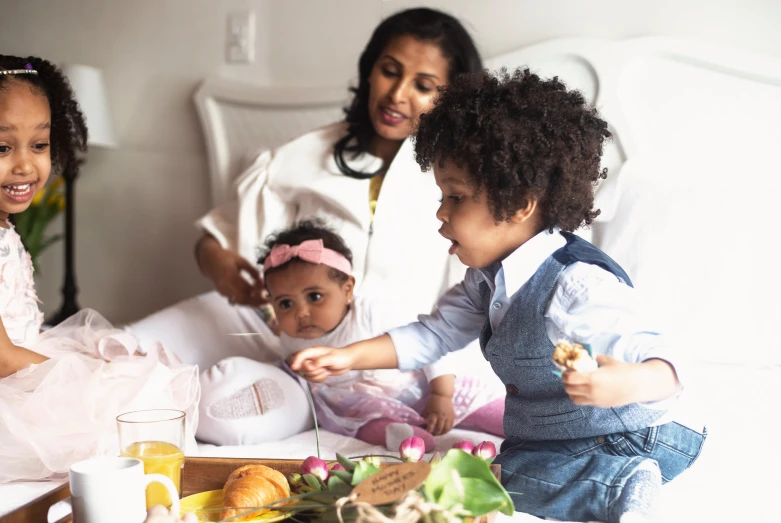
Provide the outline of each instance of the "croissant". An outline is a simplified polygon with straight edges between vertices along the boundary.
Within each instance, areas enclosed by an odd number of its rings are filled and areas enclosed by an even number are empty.
[[[223,509],[221,513],[221,519],[226,519],[247,512],[242,508],[263,506],[278,500],[290,497],[290,488],[287,480],[283,474],[276,470],[263,465],[245,465],[233,471],[223,487]],[[272,509],[261,509],[243,515],[233,521],[248,521]]]

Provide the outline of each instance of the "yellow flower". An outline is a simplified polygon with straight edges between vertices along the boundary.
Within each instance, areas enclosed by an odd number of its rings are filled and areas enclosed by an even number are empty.
[[[51,191],[54,191],[59,189],[64,183],[64,177],[60,176],[58,176],[50,186],[49,185]]]
[[[47,194],[51,196],[47,199],[47,205],[54,205],[56,202],[52,199],[58,194],[58,189],[64,184],[64,178],[60,176],[55,179],[50,185],[44,187],[35,194],[30,205],[37,206],[46,198]],[[62,204],[64,207],[64,200]]]
[[[47,192],[47,191],[46,187],[44,187],[35,194],[32,200],[31,205],[34,206],[38,206],[40,203],[44,198]]]

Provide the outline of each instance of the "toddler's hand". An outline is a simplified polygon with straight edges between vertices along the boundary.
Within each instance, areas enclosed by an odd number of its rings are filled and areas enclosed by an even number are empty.
[[[328,376],[340,375],[350,370],[354,364],[351,351],[344,349],[336,349],[328,347],[312,347],[303,350],[293,355],[288,361],[291,368],[306,380],[314,382],[323,382]]]
[[[452,429],[454,422],[455,414],[452,401],[452,397],[433,393],[429,397],[427,404],[423,412],[423,417],[427,419],[427,431],[434,435],[440,435],[445,434]]]
[[[605,355],[597,354],[596,358],[599,368],[592,371],[565,371],[562,376],[565,391],[574,403],[580,405],[590,405],[603,408],[619,407],[635,402],[637,395],[637,380],[633,379],[633,364],[620,361]]]
[[[156,505],[149,510],[144,523],[197,523],[197,519],[195,515],[191,513],[187,513],[181,518],[174,514],[171,514],[168,509],[167,509],[161,505]]]

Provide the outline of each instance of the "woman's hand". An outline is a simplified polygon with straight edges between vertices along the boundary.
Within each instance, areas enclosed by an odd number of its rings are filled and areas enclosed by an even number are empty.
[[[258,269],[252,264],[237,253],[223,248],[215,238],[206,234],[198,243],[196,247],[196,258],[202,273],[212,280],[218,292],[225,297],[233,304],[237,304],[257,307],[268,303],[263,294],[264,285]]]
[[[340,375],[352,369],[355,364],[354,359],[353,351],[346,349],[338,349],[327,347],[312,347],[303,350],[293,355],[288,361],[291,368],[306,380],[314,382],[321,382],[330,376]]]
[[[197,523],[197,517],[191,513],[187,513],[181,518],[174,514],[171,514],[168,509],[161,505],[156,505],[149,510],[144,523]]]
[[[565,391],[574,403],[580,405],[590,405],[603,408],[619,407],[633,403],[659,401],[673,396],[681,386],[671,365],[664,360],[652,359],[639,363],[628,363],[600,354],[595,357],[600,368],[592,371],[565,371],[562,376]]]

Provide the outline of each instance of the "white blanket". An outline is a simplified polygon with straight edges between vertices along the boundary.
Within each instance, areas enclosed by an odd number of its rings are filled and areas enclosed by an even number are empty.
[[[740,521],[766,523],[781,521],[781,515],[775,502],[781,486],[781,455],[776,444],[776,435],[781,433],[781,419],[776,401],[781,397],[781,366],[752,366],[701,364],[694,370],[702,392],[702,403],[708,422],[709,433],[702,456],[691,469],[663,488],[657,521],[661,523],[714,523]],[[303,459],[316,453],[314,431],[308,431],[281,442],[239,447],[220,447],[205,444],[199,445],[199,456]],[[60,485],[62,480],[54,482],[28,482],[0,485],[0,516]],[[321,432],[321,456],[330,460],[338,452],[351,456],[379,453],[388,454],[387,450],[354,439]],[[460,439],[499,441],[497,438],[455,429],[449,434],[437,438],[437,449],[445,450]],[[512,521],[527,523],[541,520],[532,516],[517,513]]]

